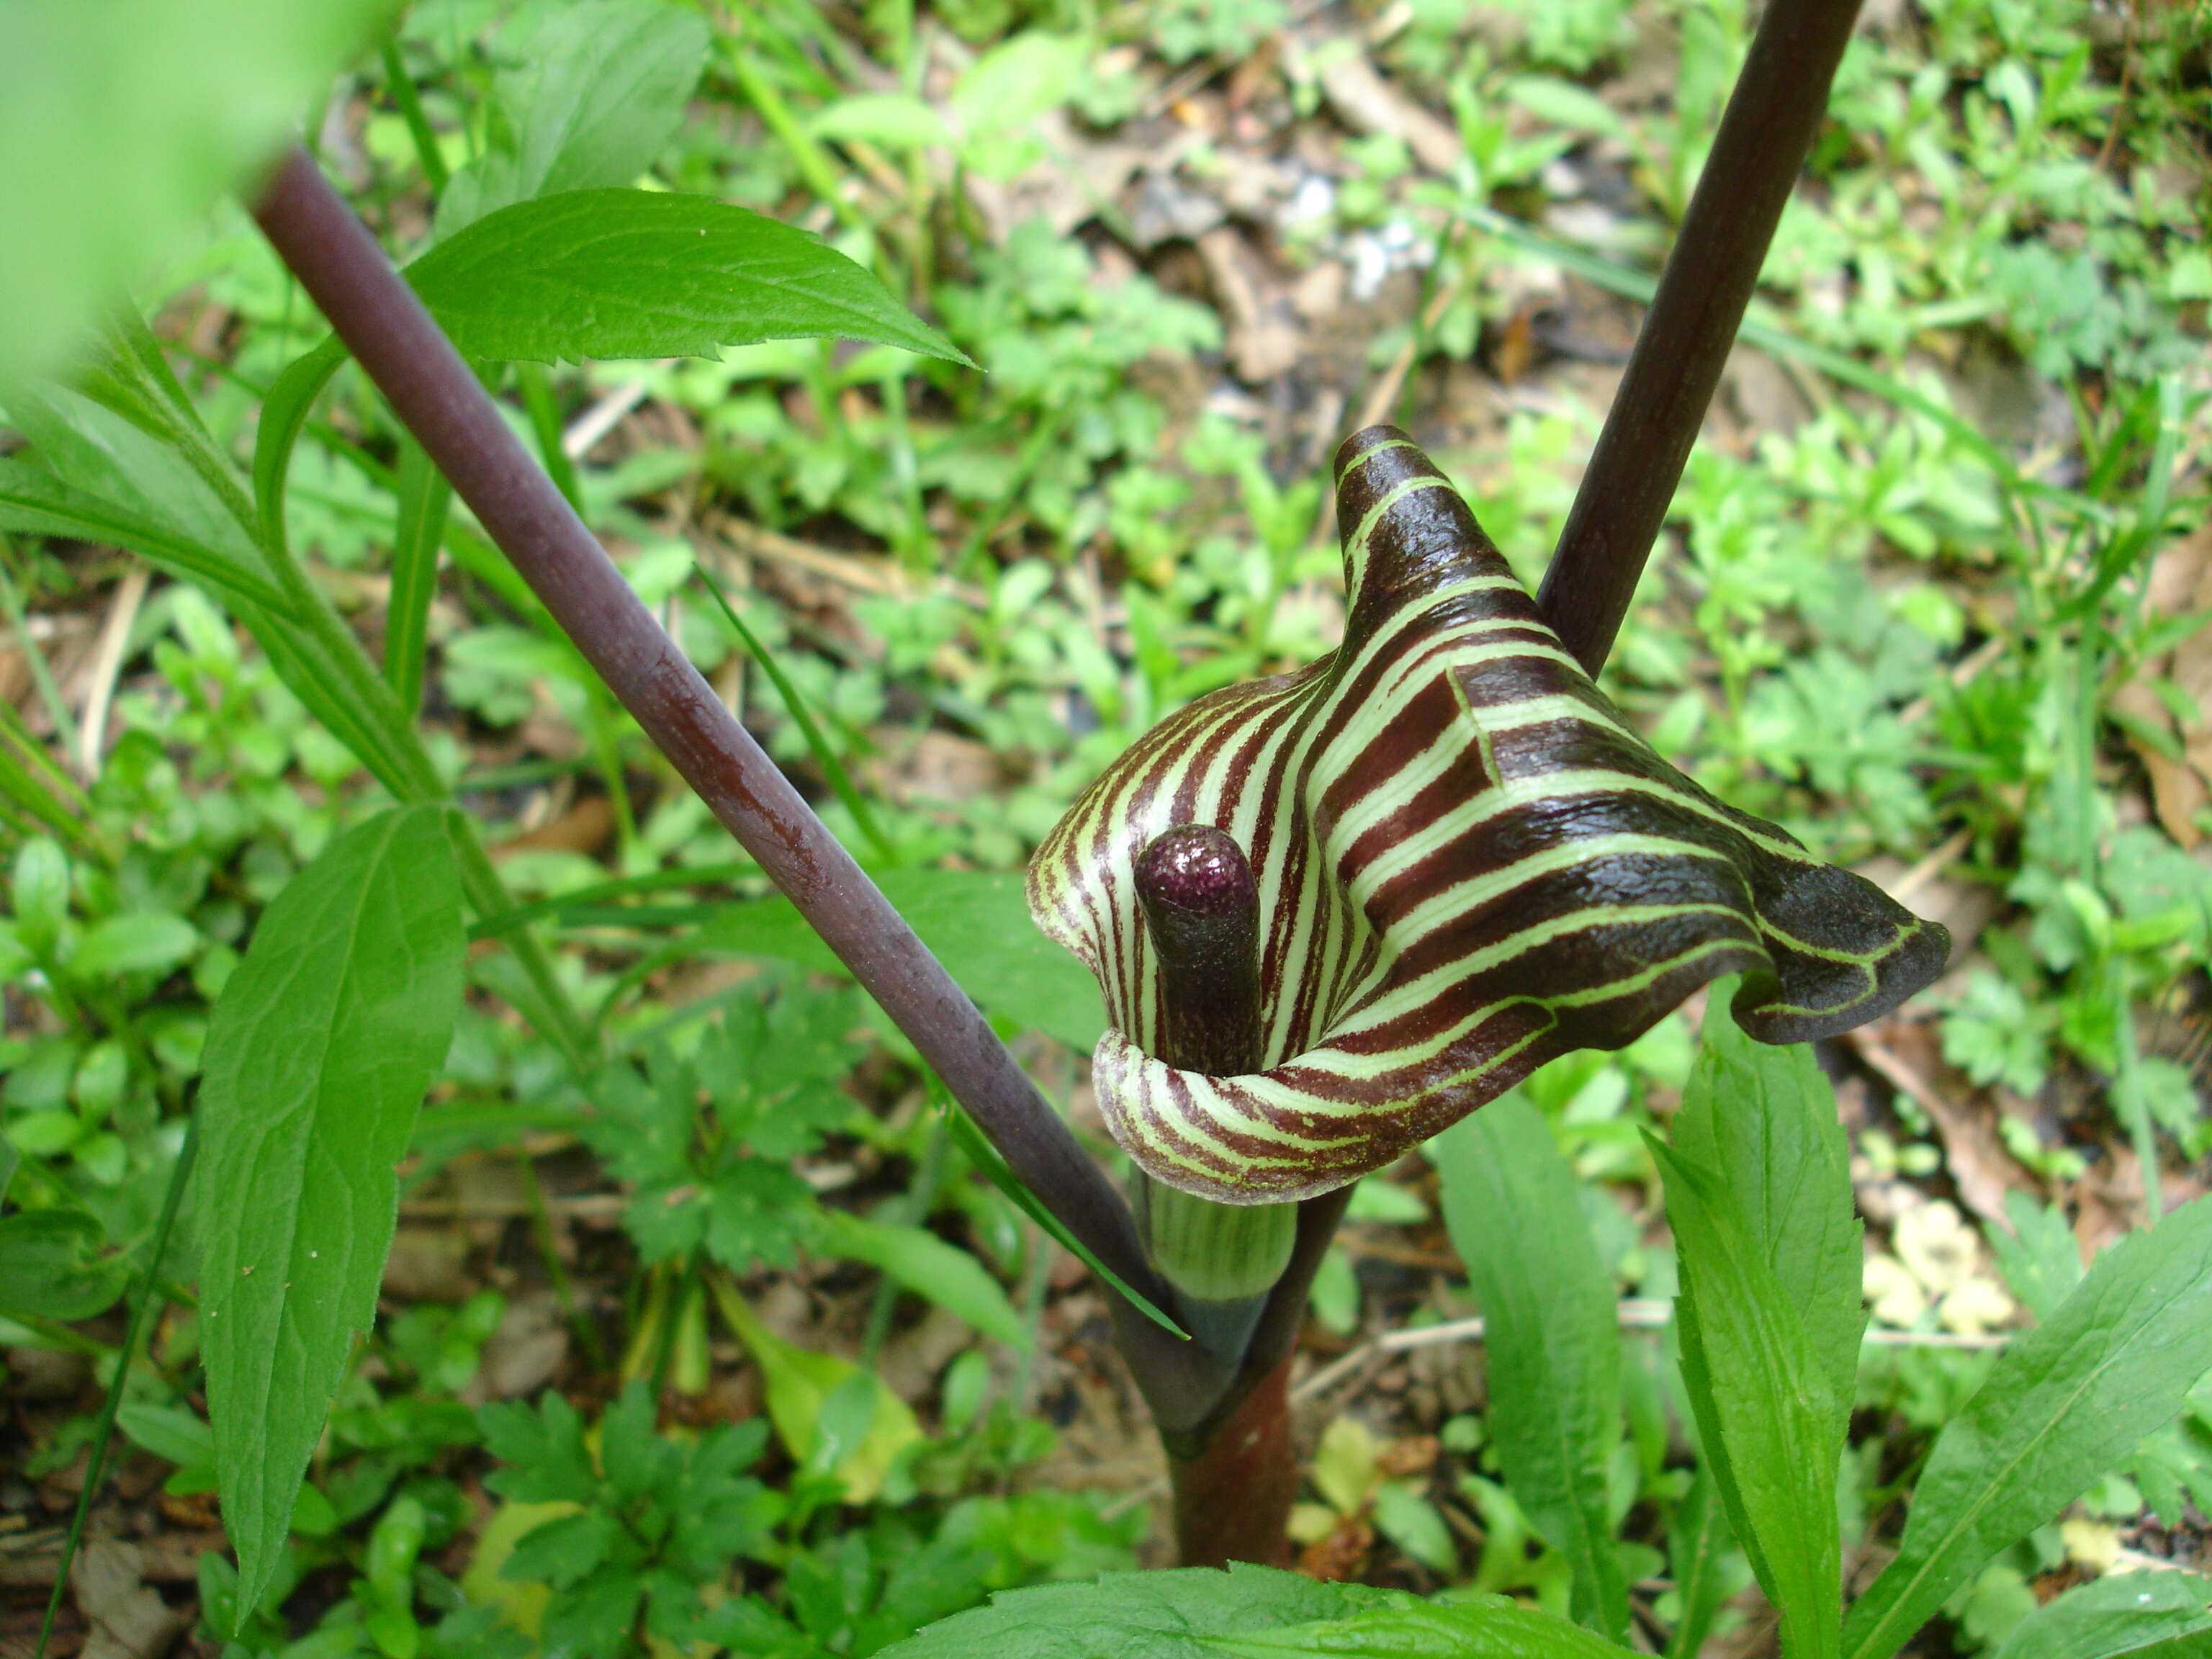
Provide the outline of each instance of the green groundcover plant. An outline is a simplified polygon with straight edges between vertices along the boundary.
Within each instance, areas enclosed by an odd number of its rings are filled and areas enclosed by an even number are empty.
[[[12,726],[0,773],[15,833],[9,973],[101,1037],[53,1044],[0,1149],[0,1313],[61,1341],[135,1285],[71,1546],[112,1428],[176,1466],[173,1491],[216,1491],[236,1566],[210,1558],[201,1584],[210,1626],[250,1652],[295,1635],[272,1616],[323,1541],[356,1571],[342,1614],[306,1640],[336,1656],[635,1651],[646,1640],[746,1653],[1695,1655],[1747,1562],[1791,1659],[1886,1659],[1970,1593],[1991,1564],[2159,1436],[2208,1423],[2197,1389],[2212,1367],[2212,1200],[2197,1200],[2084,1265],[2064,1246],[2021,1243],[2037,1315],[1958,1403],[1911,1480],[1909,1515],[1892,1558],[1847,1596],[1840,1501],[1850,1415],[1860,1395],[1862,1240],[1832,1089],[1806,1046],[1893,1011],[1946,960],[1948,937],[1775,823],[1727,805],[1672,767],[1593,681],[1664,514],[1849,34],[1850,8],[1771,5],[1541,595],[1532,597],[1438,470],[1401,432],[1369,428],[1337,463],[1346,616],[1344,642],[1307,668],[1216,689],[1134,738],[1042,842],[1026,908],[1089,977],[1023,933],[1012,881],[902,868],[823,720],[718,592],[718,613],[782,692],[805,745],[885,873],[872,881],[777,771],[600,550],[562,455],[543,367],[802,339],[970,369],[969,356],[821,238],[730,203],[634,182],[668,143],[719,37],[702,13],[655,0],[592,0],[547,17],[498,77],[480,149],[450,168],[418,104],[406,118],[435,197],[427,245],[396,272],[304,151],[266,165],[280,117],[386,17],[377,6],[331,9],[313,27],[179,6],[92,31],[61,8],[29,9],[16,55],[50,83],[167,91],[113,139],[82,141],[128,191],[97,222],[52,189],[19,179],[0,219],[56,250],[39,283],[0,282],[0,394],[21,449],[0,457],[0,525],[121,548],[174,578],[177,673],[216,742],[226,709],[265,707],[289,722],[270,773],[291,765],[374,781],[362,808],[290,824],[299,867],[263,871],[248,938],[237,905],[210,897],[206,874],[163,885],[81,790]],[[878,1133],[838,1085],[852,1069],[850,996],[794,971],[825,947],[887,1013],[959,1145],[1004,1196],[1096,1268],[1174,1474],[1185,1559],[1212,1565],[1130,1575],[1129,1533],[1081,1504],[956,1496],[1035,1454],[1018,1413],[947,1407],[957,1431],[927,1443],[870,1368],[793,1348],[745,1304],[739,1275],[801,1253],[862,1265],[1019,1348],[1031,1340],[999,1280],[921,1224],[825,1205],[791,1165],[831,1133]],[[1490,1434],[1506,1507],[1557,1569],[1539,1602],[1324,1584],[1274,1571],[1292,1492],[1284,1395],[1289,1351],[1331,1237],[1358,1180],[1425,1142],[1486,1325]],[[709,1024],[611,1028],[541,938],[428,736],[428,643],[442,547],[530,629],[471,693],[494,703],[515,660],[580,686],[587,725],[608,737],[618,706],[789,902],[738,907],[713,924],[730,952],[784,964]],[[434,1077],[470,1062],[471,987],[497,994],[541,1039],[571,1127],[633,1188],[628,1229],[645,1270],[625,1388],[588,1425],[560,1395],[473,1411],[377,1395],[349,1364],[375,1322],[400,1188]],[[1630,1592],[1647,1562],[1621,1537],[1624,1416],[1615,1293],[1572,1170],[1519,1085],[1553,1059],[1623,1047],[1709,987],[1703,1043],[1668,1136],[1649,1136],[1673,1237],[1679,1294],[1662,1386],[1696,1446],[1674,1516],[1668,1615],[1640,1619]],[[219,187],[244,184],[259,228],[331,327],[270,368],[248,457],[216,436],[163,343],[129,306],[76,314],[69,296],[109,293]],[[372,659],[295,546],[319,403],[349,362],[388,406],[392,464],[375,463],[394,531],[381,661]],[[2013,1659],[2194,1654],[2212,1639],[2203,1582],[2185,1574],[2089,1583],[2021,1618],[1998,1650]],[[2102,488],[2142,468],[2152,500],[2125,520],[2107,513],[2077,617],[2130,580],[2165,530],[2183,392],[2157,380],[2114,438]],[[1099,1103],[1137,1170],[1133,1209],[1020,1072],[977,1003],[1009,1024],[1096,1037]],[[188,1254],[175,1227],[189,1198],[204,1425],[191,1411],[125,1395],[149,1312]],[[1019,161],[1024,78],[1070,79],[1081,54],[1046,45],[991,66],[942,141],[987,177]],[[662,1432],[654,1385],[702,1370],[710,1309],[765,1379],[763,1416],[694,1436]],[[389,1364],[448,1395],[499,1319],[494,1302],[386,1334]],[[2132,980],[2178,935],[2073,901],[2124,1023]],[[492,1455],[498,1551],[459,1583],[431,1563],[470,1519],[450,1460]],[[131,1185],[128,1148],[104,1125],[125,1100],[182,1132],[160,1182]],[[204,1030],[142,1028],[118,1011],[179,971],[213,1000]],[[155,71],[184,29],[251,46],[204,78]],[[210,860],[248,842],[259,822],[178,826],[172,842]],[[1195,9],[1173,51],[1241,42],[1255,19]],[[1033,470],[1057,440],[1103,460],[1135,436],[1031,428]],[[118,769],[148,802],[174,793],[150,737]],[[485,386],[511,371],[545,465],[512,431]],[[920,118],[891,97],[843,118],[881,138]],[[773,125],[775,90],[742,53],[728,60]],[[1962,1053],[2002,1070],[2006,1045],[1963,1022]],[[778,1491],[757,1473],[774,1435],[798,1472]],[[2154,1170],[2145,1069],[2129,1125]],[[1732,293],[1717,323],[1685,312],[1683,293]],[[1273,665],[1264,621],[1242,641],[1248,666]],[[252,635],[266,672],[240,661],[225,615]],[[885,535],[927,554],[920,514]],[[864,1528],[834,1525],[839,1510],[884,1505]]]

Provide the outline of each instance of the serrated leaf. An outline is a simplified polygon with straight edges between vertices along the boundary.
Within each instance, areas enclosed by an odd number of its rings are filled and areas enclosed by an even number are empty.
[[[871,877],[973,1000],[994,1016],[1045,1033],[1087,1054],[1106,1027],[1103,1002],[1090,972],[1030,925],[1020,873],[951,870],[877,869]],[[790,961],[818,971],[844,973],[842,965],[786,898],[778,896],[725,906],[694,938],[697,945],[729,952]]]
[[[635,190],[591,189],[539,198],[499,210],[441,243],[407,268],[405,275],[464,356],[478,360],[572,361],[714,355],[720,347],[784,338],[841,338],[869,341],[967,365],[967,357],[898,303],[873,275],[810,234],[744,209],[696,196]]]
[[[1208,1638],[1240,1636],[1341,1619],[1374,1607],[1400,1604],[1411,1598],[1356,1584],[1323,1583],[1275,1570],[1238,1563],[1224,1571],[1200,1568],[1103,1575],[1095,1583],[1060,1584],[997,1593],[989,1606],[955,1615],[879,1652],[878,1659],[1208,1659],[1220,1650]]]
[[[1003,1289],[975,1257],[923,1228],[889,1224],[825,1209],[816,1222],[813,1251],[872,1266],[908,1290],[950,1311],[982,1333],[1019,1349],[1029,1347],[1029,1331]]]
[[[545,1583],[560,1589],[570,1587],[596,1571],[619,1544],[626,1541],[620,1522],[603,1510],[589,1510],[547,1521],[519,1537],[501,1573],[508,1579]]]
[[[397,1218],[396,1172],[429,1078],[447,1050],[459,1004],[464,945],[459,878],[441,807],[423,805],[386,811],[336,840],[271,902],[210,1018],[199,1108],[204,1146],[196,1180],[202,1255],[202,1343],[226,1528],[239,1553],[240,1616],[255,1607],[277,1564],[295,1494],[356,1334],[368,1328]]]
[[[1621,1434],[1620,1346],[1614,1288],[1600,1260],[1578,1198],[1575,1177],[1540,1112],[1517,1091],[1465,1118],[1430,1144],[1429,1155],[1442,1174],[1444,1218],[1485,1316],[1491,1427],[1508,1485],[1537,1531],[1567,1559],[1574,1575],[1573,1606],[1577,1620],[1618,1638],[1626,1633],[1629,1609],[1609,1510],[1607,1467]]]
[[[1502,1596],[1484,1595],[1451,1603],[1385,1606],[1339,1621],[1288,1628],[1267,1633],[1209,1638],[1200,1645],[1208,1653],[1239,1656],[1239,1659],[1283,1659],[1289,1655],[1341,1655],[1346,1659],[1616,1659],[1625,1650],[1554,1615],[1520,1606]]]
[[[2108,1576],[2075,1588],[2041,1607],[2015,1626],[1990,1659],[2118,1659],[2151,1644],[2212,1630],[2212,1579],[2185,1572],[2139,1571]]]
[[[1919,1480],[1896,1558],[1851,1612],[1844,1638],[1850,1659],[1887,1659],[1994,1554],[2047,1521],[2142,1439],[2179,1413],[2191,1388],[2212,1368],[2212,1200],[2199,1199],[2105,1250],[2078,1288],[2040,1326],[2020,1337],[2002,1356],[1981,1389],[1939,1437]]]
[[[488,1450],[507,1466],[486,1477],[487,1486],[514,1504],[532,1505],[585,1502],[594,1494],[598,1478],[580,1415],[565,1397],[550,1389],[541,1398],[536,1412],[519,1401],[483,1407],[477,1413]]]
[[[705,21],[697,12],[659,0],[589,0],[556,10],[520,45],[519,63],[498,76],[494,92],[506,123],[491,148],[453,175],[439,203],[435,229],[441,239],[494,210],[542,194],[629,183],[649,167],[678,130],[710,43]]]
[[[2081,1283],[2086,1272],[2073,1230],[2057,1206],[2040,1205],[2023,1192],[2008,1192],[2003,1209],[2012,1231],[1992,1227],[1985,1234],[1998,1267],[2013,1294],[2040,1321],[2048,1319]]]
[[[0,257],[0,379],[59,369],[83,347],[97,307],[117,301],[168,253],[224,191],[245,182],[298,121],[304,104],[396,9],[392,0],[336,0],[303,6],[294,0],[106,0],[97,5],[39,0],[0,7],[0,155],[25,159],[0,171],[0,221],[9,230]]]

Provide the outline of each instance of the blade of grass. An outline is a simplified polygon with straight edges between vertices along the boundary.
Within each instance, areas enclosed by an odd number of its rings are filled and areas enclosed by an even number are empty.
[[[1033,1221],[1125,1297],[1133,1308],[1167,1333],[1187,1341],[1189,1335],[1169,1316],[1113,1272],[1066,1229],[1034,1194],[1022,1184],[965,1112],[948,1106],[945,1119],[960,1149],[988,1181]]]
[[[388,33],[380,43],[380,55],[386,72],[386,85],[404,120],[430,192],[434,197],[444,191],[448,174],[434,131],[430,125],[411,75],[408,72],[395,40]]]
[[[143,1285],[133,1304],[125,1337],[88,1450],[85,1473],[35,1647],[33,1659],[44,1659],[74,1559],[81,1542],[87,1518],[100,1483],[105,1459],[128,1379],[129,1370],[144,1330],[149,1312],[157,1300],[165,1301],[160,1270],[198,1150],[198,1122],[196,1115],[187,1121],[185,1135],[171,1174],[156,1224]]]
[[[29,636],[25,611],[12,573],[14,546],[4,535],[0,535],[0,604],[3,604],[9,625],[14,629],[41,701],[54,727],[57,740],[64,753],[77,753],[79,745],[75,720],[54,679],[43,652],[36,647]]]
[[[107,867],[112,865],[114,856],[100,842],[92,827],[89,804],[74,780],[54,765],[46,750],[11,705],[0,701],[0,793],[28,817],[81,854]]]
[[[437,561],[451,501],[451,489],[417,442],[403,433],[398,459],[398,514],[392,558],[392,587],[388,604],[384,665],[386,676],[410,720],[420,713],[426,660],[428,617],[435,591]]]
[[[672,887],[724,883],[761,873],[757,866],[748,861],[668,869],[602,882],[564,894],[532,901],[478,921],[471,928],[471,941],[497,936],[549,915],[562,915],[580,907],[596,908],[610,899]]]
[[[901,862],[896,848],[871,813],[845,767],[830,747],[805,700],[770,653],[767,653],[730,603],[721,586],[702,564],[694,567],[746,653],[767,673],[818,766],[822,768],[839,800],[843,804],[884,863],[895,866]]]

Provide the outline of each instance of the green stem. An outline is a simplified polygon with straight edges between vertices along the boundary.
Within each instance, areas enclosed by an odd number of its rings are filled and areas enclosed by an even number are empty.
[[[234,465],[198,419],[143,322],[131,313],[118,319],[114,365],[143,398],[171,410],[168,435],[263,554],[276,587],[294,614],[287,617],[239,605],[264,647],[279,647],[291,667],[320,693],[315,710],[398,801],[410,803],[452,801],[397,693],[370,660],[357,638],[281,535],[266,535],[257,506]],[[525,930],[508,941],[542,1004],[536,1023],[579,1075],[588,1069],[595,1045],[539,940]],[[475,819],[456,808],[450,821],[465,896],[480,918],[504,914],[514,904],[485,852]]]
[[[951,1144],[951,1133],[945,1114],[933,1109],[929,1113],[933,1120],[923,1158],[902,1203],[897,1206],[898,1217],[905,1224],[919,1227],[926,1224],[941,1183]],[[862,1345],[862,1363],[872,1366],[889,1331],[900,1290],[896,1282],[886,1277],[879,1284],[872,1304]],[[931,1105],[936,1106],[938,1089],[933,1088]]]
[[[552,1229],[550,1215],[535,1167],[534,1158],[522,1147],[516,1148],[515,1159],[541,1260],[560,1310],[594,1372],[604,1368],[606,1358],[597,1329],[583,1316],[575,1300],[570,1280],[559,1255]]]

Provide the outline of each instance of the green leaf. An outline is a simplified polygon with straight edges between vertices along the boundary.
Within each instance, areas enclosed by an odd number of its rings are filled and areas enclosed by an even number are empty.
[[[295,1497],[356,1334],[368,1328],[397,1216],[396,1170],[431,1074],[446,1053],[459,1005],[464,944],[458,873],[440,807],[424,805],[386,811],[336,840],[270,903],[210,1018],[199,1108],[204,1146],[196,1181],[202,1251],[202,1340],[225,1525],[239,1553],[241,1611],[257,1604],[278,1563]]]
[[[76,1210],[42,1209],[20,1212],[0,1219],[0,1310],[52,1320],[73,1321],[93,1317],[111,1307],[122,1294],[128,1279],[127,1265],[118,1257],[103,1256],[104,1232],[96,1218]]]
[[[214,1456],[212,1434],[206,1422],[189,1409],[133,1403],[122,1406],[117,1413],[117,1424],[133,1443],[182,1469],[210,1464]]]
[[[882,1223],[842,1212],[824,1210],[818,1216],[813,1248],[815,1252],[872,1265],[908,1290],[950,1311],[985,1334],[1022,1350],[1030,1346],[1029,1331],[1003,1289],[970,1254],[945,1242],[924,1228]]]
[[[1289,1655],[1346,1656],[1346,1659],[1616,1659],[1625,1650],[1553,1614],[1518,1605],[1503,1596],[1483,1595],[1450,1603],[1382,1606],[1332,1623],[1298,1626],[1262,1634],[1218,1636],[1202,1642],[1209,1653],[1237,1655],[1242,1659],[1281,1659]]]
[[[201,943],[198,930],[183,917],[166,911],[130,911],[104,919],[85,932],[66,964],[70,975],[82,979],[106,979],[126,973],[166,974],[187,961]]]
[[[708,27],[698,12],[660,0],[586,0],[555,11],[523,41],[499,43],[517,52],[517,65],[499,74],[494,91],[505,122],[492,146],[453,177],[439,204],[435,228],[442,239],[500,208],[536,197],[568,191],[632,184],[653,161],[678,130],[710,43]]]
[[[40,468],[15,459],[0,459],[0,528],[120,546],[141,554],[173,572],[259,604],[281,615],[290,610],[271,585],[239,566],[233,556],[195,541],[172,526],[72,487]]]
[[[392,0],[337,0],[303,6],[292,0],[110,0],[91,6],[64,0],[36,0],[0,7],[0,155],[30,159],[0,172],[0,222],[8,228],[8,254],[0,257],[0,380],[59,369],[86,344],[96,307],[117,301],[190,234],[193,223],[225,191],[246,183],[299,121],[303,106],[396,8]]]
[[[1617,1639],[1626,1635],[1629,1611],[1608,1506],[1607,1464],[1621,1435],[1620,1346],[1614,1287],[1601,1261],[1578,1198],[1574,1174],[1540,1112],[1516,1091],[1467,1117],[1430,1143],[1430,1155],[1442,1173],[1444,1218],[1483,1311],[1492,1426],[1506,1482],[1537,1532],[1567,1559],[1574,1576],[1573,1606],[1577,1620]]]
[[[0,1136],[0,1200],[4,1200],[14,1175],[20,1166],[21,1158],[14,1145],[4,1136]]]
[[[1922,1474],[1896,1558],[1851,1612],[1845,1638],[1850,1659],[1887,1659],[1994,1554],[2041,1524],[2182,1409],[2189,1390],[2212,1368],[2212,1200],[2200,1199],[2105,1250],[2079,1287],[2045,1321],[2005,1351],[1981,1389],[1939,1437]]]
[[[1840,1598],[1840,1549],[1835,1488],[1849,1393],[1838,1396],[1802,1318],[1765,1259],[1723,1175],[1686,1161],[1654,1141],[1678,1249],[1683,1287],[1676,1304],[1684,1377],[1699,1425],[1703,1448],[1726,1498],[1732,1529],[1745,1544],[1763,1588],[1783,1613],[1785,1653],[1809,1657],[1835,1653]]]
[[[2212,1581],[2189,1572],[2137,1571],[2106,1577],[2078,1587],[2039,1607],[2015,1627],[1990,1659],[2117,1659],[2155,1642],[2212,1630]]]
[[[869,341],[967,365],[969,360],[898,303],[872,274],[806,233],[744,209],[696,196],[632,190],[591,188],[521,202],[479,220],[416,260],[404,273],[459,349],[471,359],[555,361],[714,355],[720,347],[785,338],[841,338]]]
[[[1309,1626],[1407,1599],[1394,1593],[1352,1584],[1318,1583],[1291,1573],[1238,1563],[1224,1571],[1203,1568],[1103,1575],[1095,1583],[1055,1584],[995,1594],[989,1607],[957,1614],[879,1651],[878,1659],[1207,1659],[1219,1650],[1207,1638],[1255,1635],[1285,1626]]]
[[[1626,137],[1626,130],[1620,115],[1598,95],[1571,82],[1551,76],[1528,76],[1512,78],[1503,88],[1505,100],[1552,125],[1602,137]]]
[[[1372,1504],[1375,1524],[1382,1535],[1404,1553],[1440,1575],[1451,1577],[1458,1570],[1458,1553],[1448,1526],[1434,1505],[1410,1482],[1386,1480],[1376,1487]]]
[[[520,1401],[486,1405],[477,1413],[488,1450],[507,1466],[485,1477],[489,1488],[514,1504],[538,1504],[588,1502],[597,1492],[598,1477],[580,1414],[565,1397],[550,1389],[541,1398],[536,1413]]]
[[[1807,1048],[1756,1044],[1730,1018],[1709,1018],[1669,1148],[1656,1146],[1681,1265],[1682,1291],[1677,1304],[1684,1377],[1731,1529],[1744,1544],[1762,1586],[1783,1613],[1785,1650],[1794,1655],[1834,1654],[1840,1618],[1840,1545],[1834,1488],[1854,1393],[1864,1316],[1861,1292],[1861,1230],[1853,1211],[1847,1152],[1831,1088]]]
[[[951,145],[953,136],[939,110],[926,100],[906,94],[858,94],[839,98],[812,118],[807,128],[814,137],[832,142],[856,140],[890,149],[903,150],[934,145]]]
[[[7,415],[29,441],[40,466],[16,460],[0,462],[0,524],[45,534],[111,542],[288,617],[294,610],[274,586],[270,568],[246,526],[179,450],[107,406],[60,386],[21,384],[7,389]]]
[[[1862,1225],[1856,1218],[1849,1170],[1849,1148],[1836,1108],[1833,1089],[1807,1045],[1777,1046],[1753,1042],[1732,1018],[1708,1020],[1671,1137],[1677,1155],[1723,1175],[1751,1243],[1771,1267],[1785,1298],[1799,1310],[1826,1382],[1845,1412],[1855,1389],[1863,1329]],[[1726,998],[1735,981],[1720,981],[1712,994]]]
[[[841,1358],[804,1349],[777,1337],[762,1324],[726,1277],[718,1274],[709,1281],[718,1308],[763,1372],[769,1416],[787,1451],[804,1467],[826,1451],[828,1471],[840,1479],[847,1503],[866,1504],[877,1496],[896,1457],[922,1437],[912,1411],[877,1375]],[[859,1399],[863,1413],[850,1436],[825,1445],[826,1431],[839,1415],[831,1409]]]
[[[1080,1052],[1089,1053],[1105,1028],[1103,1004],[1090,972],[1030,925],[1020,873],[933,869],[877,869],[871,877],[973,1000],[994,1016],[1058,1038]],[[844,973],[843,966],[787,899],[778,896],[726,906],[686,945],[793,962],[818,971]]]
[[[285,541],[284,494],[292,453],[318,398],[333,374],[349,358],[344,346],[333,335],[289,364],[273,380],[263,400],[257,427],[252,474],[256,501],[264,540],[274,547]]]

